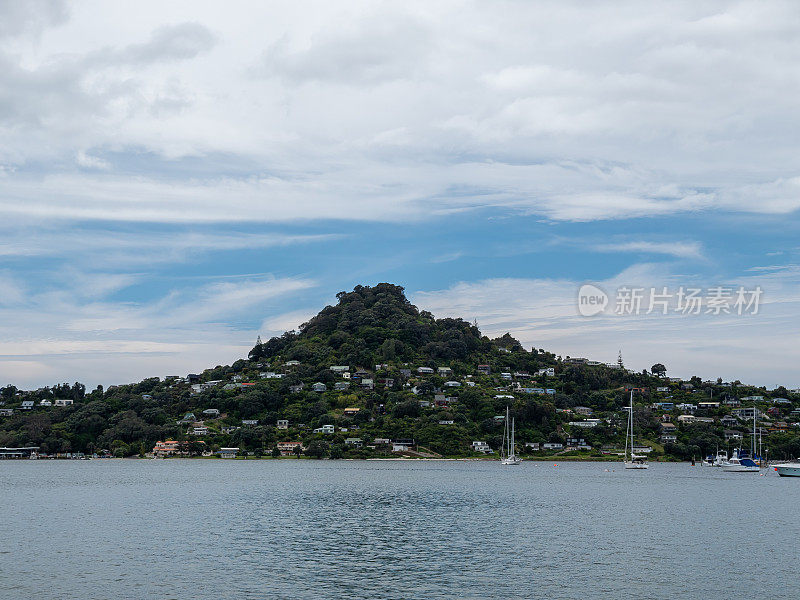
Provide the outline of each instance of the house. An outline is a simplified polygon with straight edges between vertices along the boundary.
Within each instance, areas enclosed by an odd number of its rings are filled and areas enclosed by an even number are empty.
[[[334,385],[334,390],[337,391],[343,391],[349,389],[351,383],[344,381],[340,382],[336,382]]]
[[[788,423],[781,421],[776,421],[773,425],[769,427],[769,433],[780,432],[786,432],[790,430]]]
[[[495,424],[504,423],[505,421],[505,416],[503,415],[497,415],[493,417],[493,420]]]
[[[724,426],[730,427],[738,425],[738,420],[734,417],[730,415],[725,415],[720,419],[720,423]]]
[[[754,407],[745,407],[732,410],[731,414],[737,418],[743,420],[750,420],[761,418],[761,412],[758,408]]]
[[[20,409],[23,410],[32,410],[34,407],[35,402],[32,400],[24,400],[26,401],[22,401]]]
[[[711,401],[704,401],[702,402],[698,402],[697,407],[701,410],[705,410],[716,409],[720,407],[720,403]]]
[[[539,443],[528,442],[524,444],[526,450],[533,451],[539,451],[540,449],[540,443]]]
[[[248,426],[254,426],[258,424],[258,420],[256,419],[244,419],[243,421],[242,419],[242,424]]]
[[[676,425],[672,423],[667,422],[664,422],[660,423],[661,432],[662,434],[667,433],[672,433],[676,431]]]
[[[418,374],[423,375],[433,374],[434,373],[434,369],[429,367],[427,367],[421,366],[423,367],[418,367],[417,372]]]
[[[194,414],[195,413],[190,412],[185,414],[183,418],[176,423],[181,424],[193,423],[197,421],[197,419]]]
[[[727,397],[723,402],[726,406],[737,407],[741,406],[741,402],[739,399],[732,397]]]
[[[602,419],[588,419],[581,421],[572,421],[567,424],[574,427],[587,428],[592,428],[597,426],[602,423]]]
[[[512,378],[512,376],[510,372],[501,372],[500,378],[504,380],[511,380]]]
[[[567,438],[566,443],[567,447],[571,448],[575,448],[584,450],[587,449],[591,449],[591,446],[587,444],[583,438],[575,437]]]
[[[449,377],[453,372],[451,368],[449,367],[438,367],[437,370],[438,375],[445,377]]]
[[[238,453],[240,449],[237,447],[222,447],[218,452],[220,458],[235,458]]]
[[[526,387],[523,387],[518,389],[521,393],[532,394],[544,394],[545,392],[544,388]]]
[[[573,409],[575,413],[586,416],[590,416],[593,412],[591,408],[583,406],[577,406]]]
[[[461,386],[461,383],[457,381],[448,381],[443,385],[446,387],[450,387],[452,388]]]
[[[374,388],[374,380],[371,378],[362,378],[360,382],[360,386],[362,389],[373,390]]]
[[[321,382],[317,382],[312,385],[312,391],[315,392],[321,393],[327,391],[327,385]]]
[[[545,450],[560,450],[564,447],[562,443],[552,443],[548,442],[543,444],[542,447]]]
[[[543,376],[554,377],[555,375],[555,371],[554,367],[546,367],[548,368],[543,368],[538,370],[536,374],[538,376]]]
[[[422,408],[427,408],[431,406],[431,402],[426,400],[420,400],[419,402],[419,406]]]
[[[697,418],[693,415],[683,414],[677,417],[677,421],[680,423],[684,423],[686,424],[695,422]]]
[[[286,362],[285,361],[284,366],[297,366],[301,364],[300,361],[296,360],[290,360]]]
[[[562,361],[566,364],[586,364],[589,360],[585,358],[575,357],[573,358],[567,357]]]
[[[143,400],[147,401],[152,400],[152,395],[148,394],[142,394],[141,396]]]
[[[499,394],[494,396],[495,399],[514,399],[514,397],[513,395],[505,394]]]
[[[390,388],[394,386],[394,378],[381,378],[377,379],[377,384],[385,387],[389,387]]]
[[[0,409],[0,417],[8,417],[13,416],[13,414],[14,410],[10,408],[4,408]]]
[[[692,390],[694,389],[694,385],[690,383],[681,383],[680,385],[681,389],[686,390]]]
[[[328,434],[332,434],[336,431],[334,425],[330,424],[327,424],[313,430],[313,433]]]
[[[281,419],[277,420],[277,429],[282,430],[287,430],[289,426],[289,421],[285,419]]]
[[[196,424],[187,431],[187,435],[202,436],[208,435],[209,431],[207,426],[200,424]]]
[[[440,425],[453,425],[455,421],[451,420],[439,420],[438,423]]]
[[[750,403],[757,402],[762,402],[764,401],[764,397],[760,395],[751,395],[753,396],[749,396],[743,397],[742,396],[741,401]]]
[[[231,376],[231,381],[235,382],[239,382],[243,380],[243,375],[239,374],[238,374]]]
[[[659,439],[662,444],[672,443],[676,443],[677,441],[677,436],[674,434],[669,433],[665,433],[661,435]]]
[[[725,441],[732,441],[730,440],[738,441],[743,439],[743,435],[740,431],[726,429],[724,432]]]
[[[39,406],[42,407],[50,407],[52,406],[52,402],[50,400],[44,399],[40,401]]]
[[[302,453],[304,449],[301,441],[285,441],[283,442],[278,442],[276,446],[280,452],[281,456],[289,456],[294,455],[298,447]]]
[[[293,385],[290,385],[289,388],[290,393],[297,393],[301,392],[304,387],[304,383],[301,382],[301,383]]]
[[[403,368],[405,369],[400,369],[400,373],[402,377],[406,378],[410,378],[411,376],[411,370],[409,369],[407,369]]]
[[[698,407],[694,404],[688,403],[677,404],[676,408],[684,413],[689,414],[694,414]]]
[[[217,418],[220,416],[220,412],[218,409],[214,408],[210,408],[202,411],[203,415],[209,418]]]
[[[376,372],[382,370],[388,370],[391,366],[387,363],[381,363],[375,365],[375,370]]]
[[[473,451],[485,454],[492,454],[494,453],[490,446],[486,442],[482,441],[473,441],[471,445]]]
[[[523,379],[525,378],[529,378],[531,377],[529,373],[525,372],[514,372],[514,377]]]
[[[389,439],[385,438],[375,438],[372,443],[375,445],[385,446],[391,443]]]
[[[662,387],[657,387],[656,390],[658,392],[664,393],[669,392],[670,388],[666,386],[660,386]]]
[[[477,371],[482,374],[486,375],[490,374],[491,370],[489,365],[478,365],[477,367]]]
[[[174,455],[181,453],[179,441],[171,440],[165,441],[157,441],[151,453],[156,457],[164,457]]]
[[[335,366],[331,366],[330,369],[332,371],[339,374],[350,371],[349,370],[349,366],[342,365],[339,365]]]
[[[345,444],[349,446],[352,446],[357,448],[361,448],[362,446],[362,439],[360,438],[346,438],[345,440]]]
[[[71,405],[73,405],[73,400],[71,399],[56,399],[54,405],[58,407],[63,407]]]
[[[393,452],[400,452],[412,450],[415,446],[415,443],[413,439],[397,439],[392,442],[393,448]]]
[[[785,398],[776,398],[772,400],[773,404],[778,405],[792,405],[791,401]]]
[[[343,414],[346,416],[353,416],[359,413],[360,412],[360,408],[356,407],[348,407],[344,409]]]
[[[188,374],[186,378],[186,382],[190,384],[193,384],[200,383],[200,376],[197,374]]]
[[[223,434],[230,434],[240,429],[242,429],[238,426],[225,426],[221,428],[222,435]]]

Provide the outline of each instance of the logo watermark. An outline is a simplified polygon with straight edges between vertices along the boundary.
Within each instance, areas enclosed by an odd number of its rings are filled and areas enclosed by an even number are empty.
[[[615,292],[613,298],[597,285],[586,283],[578,289],[577,307],[580,315],[590,317],[603,313],[621,316],[661,314],[696,315],[758,315],[763,291],[759,285],[753,288],[725,286],[717,286],[705,288],[682,286],[676,288],[620,286]]]

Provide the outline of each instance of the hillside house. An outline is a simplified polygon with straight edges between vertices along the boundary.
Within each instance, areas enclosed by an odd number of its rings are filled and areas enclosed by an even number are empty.
[[[278,430],[288,430],[289,424],[289,420],[285,419],[280,419],[278,420],[277,421],[277,425],[276,425]]]
[[[491,448],[486,442],[482,441],[472,441],[471,447],[473,451],[485,454],[492,454],[495,452]]]
[[[327,385],[321,382],[317,382],[312,385],[312,391],[315,392],[321,393],[327,391]]]

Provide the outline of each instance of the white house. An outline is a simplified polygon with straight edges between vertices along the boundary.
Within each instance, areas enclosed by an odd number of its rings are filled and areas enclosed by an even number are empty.
[[[63,407],[68,406],[73,404],[73,400],[71,399],[56,399],[54,405],[58,407]]]
[[[536,376],[542,376],[542,375],[550,377],[554,377],[555,375],[555,370],[552,366],[547,368],[543,368],[538,370],[536,374],[538,375]]]
[[[209,418],[215,418],[219,417],[220,413],[219,409],[214,408],[210,408],[202,411],[203,415]]]
[[[457,381],[448,381],[443,385],[446,387],[460,387],[461,385],[461,383]]]
[[[491,448],[486,442],[482,441],[473,441],[471,446],[473,451],[478,452],[485,454],[491,454],[494,452]]]
[[[561,443],[552,443],[548,442],[543,444],[542,447],[545,450],[558,450],[563,449],[563,444]]]
[[[327,391],[327,385],[321,382],[317,382],[312,385],[312,391],[317,392],[323,392]]]
[[[421,375],[433,374],[434,372],[433,368],[422,366],[424,367],[418,367],[417,372]]]
[[[52,406],[52,402],[50,400],[44,399],[45,400],[41,400],[39,404],[40,407],[50,407]]]
[[[335,426],[331,424],[327,424],[313,430],[313,433],[329,434],[333,434],[335,431]]]
[[[289,421],[285,419],[281,419],[277,420],[277,429],[282,430],[287,430],[289,425]]]
[[[256,419],[245,419],[241,421],[243,425],[252,426],[254,426],[258,424],[258,420]]]
[[[21,407],[21,410],[32,410],[34,407],[34,401],[32,400],[26,400],[22,402],[20,409]]]
[[[239,447],[223,447],[217,452],[221,458],[235,458],[239,451]]]

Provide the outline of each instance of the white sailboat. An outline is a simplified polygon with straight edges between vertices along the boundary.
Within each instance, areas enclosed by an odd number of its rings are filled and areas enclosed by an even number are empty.
[[[515,451],[515,438],[514,421],[512,417],[509,425],[509,409],[507,406],[503,442],[501,449],[501,465],[516,465],[520,464],[522,459],[516,456]]]
[[[636,455],[633,450],[634,446],[633,413],[633,390],[631,390],[628,420],[628,424],[626,432],[625,450],[624,461],[625,469],[647,469],[649,466],[645,456],[641,455]],[[629,441],[630,443],[630,458],[628,453]]]
[[[753,411],[753,434],[751,444],[751,453],[750,457],[742,456],[741,449],[735,450],[730,458],[721,464],[722,470],[726,472],[760,472],[760,466],[754,461],[756,448],[756,417],[757,409],[754,404]]]

